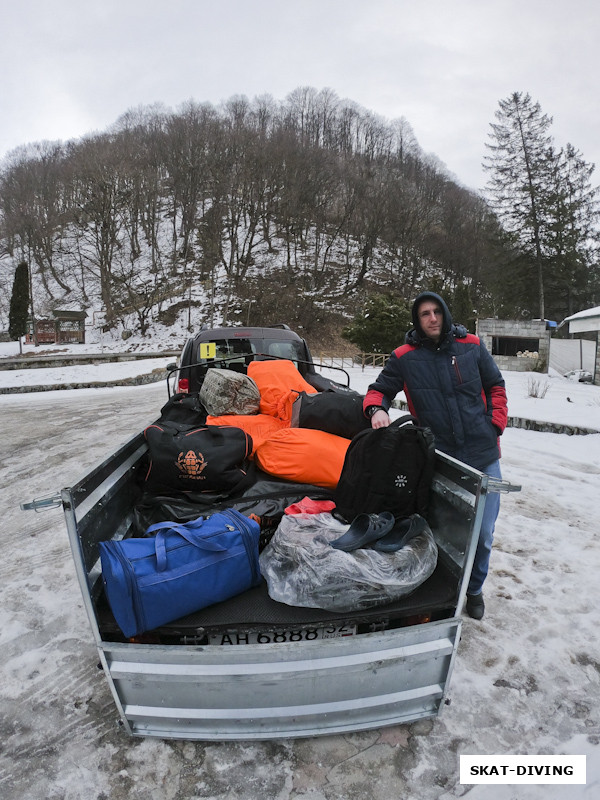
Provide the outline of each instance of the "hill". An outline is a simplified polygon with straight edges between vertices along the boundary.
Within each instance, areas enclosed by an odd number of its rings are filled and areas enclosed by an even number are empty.
[[[225,322],[285,322],[319,339],[338,338],[340,328],[372,293],[390,292],[407,300],[424,287],[442,289],[450,303],[486,316],[506,308],[501,268],[512,255],[501,244],[501,230],[483,199],[460,185],[436,157],[423,154],[406,119],[386,121],[347,101],[340,101],[332,91],[300,88],[280,104],[269,98],[233,97],[220,108],[190,102],[175,114],[151,107],[128,111],[111,129],[67,144],[46,142],[12,152],[0,171],[0,327],[5,328],[15,265],[23,259],[31,265],[34,313],[40,319],[56,309],[85,309],[107,331],[132,330],[146,336],[155,325],[170,326],[178,316],[188,327]]]

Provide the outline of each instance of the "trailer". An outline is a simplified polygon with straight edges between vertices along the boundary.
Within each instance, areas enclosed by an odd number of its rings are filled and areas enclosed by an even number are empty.
[[[140,432],[72,487],[63,489],[60,495],[79,584],[100,660],[124,729],[131,735],[196,740],[236,740],[292,738],[351,732],[405,723],[440,714],[446,701],[462,628],[461,614],[486,500],[490,492],[518,491],[520,487],[492,478],[438,451],[428,521],[438,546],[438,561],[434,573],[411,594],[386,605],[350,614],[289,606],[270,599],[265,582],[239,595],[131,639],[125,639],[113,617],[103,590],[99,553],[99,542],[131,536],[136,530],[136,507],[148,444]]]

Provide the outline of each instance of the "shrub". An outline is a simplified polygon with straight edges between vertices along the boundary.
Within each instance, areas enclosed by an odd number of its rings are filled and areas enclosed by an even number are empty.
[[[545,397],[548,390],[548,381],[542,384],[541,380],[530,378],[528,381],[528,396],[537,398],[542,399]]]

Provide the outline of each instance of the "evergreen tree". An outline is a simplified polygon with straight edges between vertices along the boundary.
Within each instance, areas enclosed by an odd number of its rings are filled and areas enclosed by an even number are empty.
[[[412,326],[411,310],[402,299],[392,294],[374,296],[368,299],[363,310],[355,318],[352,324],[342,331],[342,335],[365,352],[389,354],[404,341],[405,334]]]
[[[11,340],[16,341],[26,334],[27,328],[27,322],[29,307],[29,273],[28,266],[25,262],[21,262],[16,267],[10,304],[9,315],[9,333]]]
[[[590,179],[595,167],[585,162],[580,154],[570,143],[561,153],[555,176],[554,202],[553,217],[550,223],[549,235],[551,246],[552,269],[548,289],[549,307],[556,317],[564,318],[587,306],[600,289],[597,280],[597,265],[599,239],[597,226],[600,219],[597,188],[592,187]]]
[[[527,255],[532,268],[530,279],[536,284],[538,312],[542,319],[545,315],[545,278],[550,244],[548,240],[556,173],[558,159],[549,130],[553,119],[542,113],[539,103],[534,103],[529,95],[516,92],[500,103],[495,115],[498,122],[491,125],[490,155],[485,157],[484,166],[491,174],[488,184],[490,202],[507,231],[515,237],[521,250]]]
[[[477,312],[474,308],[470,287],[469,285],[462,283],[456,287],[448,304],[454,322],[463,324],[471,333],[475,333],[475,321],[477,316]]]

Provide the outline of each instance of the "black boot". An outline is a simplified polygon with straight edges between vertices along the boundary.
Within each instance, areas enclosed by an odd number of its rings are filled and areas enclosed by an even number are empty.
[[[466,609],[467,612],[470,617],[476,620],[480,620],[484,617],[485,606],[482,592],[478,593],[480,594],[472,595],[467,594]]]

